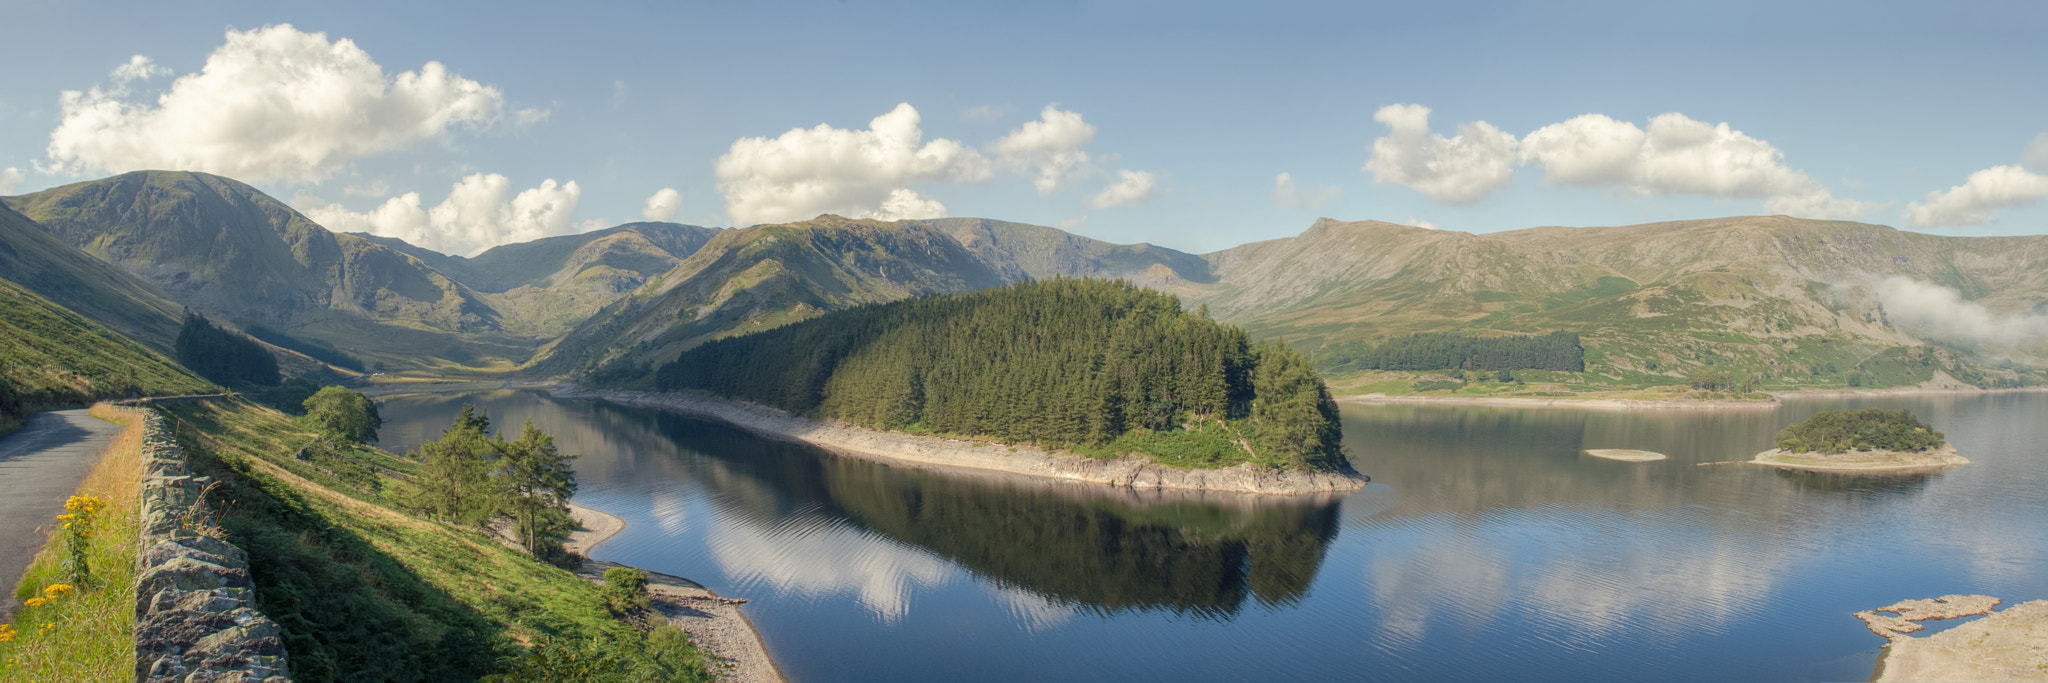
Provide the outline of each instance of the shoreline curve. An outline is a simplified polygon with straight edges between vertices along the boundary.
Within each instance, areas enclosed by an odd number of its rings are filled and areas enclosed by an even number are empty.
[[[1219,469],[1181,470],[1133,457],[1110,460],[1058,453],[1036,448],[874,430],[837,423],[818,422],[778,410],[706,395],[628,391],[581,391],[570,386],[553,392],[559,398],[587,398],[718,420],[765,437],[810,444],[840,455],[891,465],[938,469],[966,469],[1133,488],[1181,489],[1277,495],[1346,492],[1365,487],[1370,478],[1351,469],[1329,472],[1290,472],[1264,469],[1245,464]]]
[[[1791,453],[1778,448],[1758,453],[1750,463],[1783,468],[1828,473],[1899,473],[1925,471],[1967,464],[1972,461],[1959,455],[1953,445],[1945,444],[1938,448],[1920,452],[1872,451],[1851,451],[1843,454]]]

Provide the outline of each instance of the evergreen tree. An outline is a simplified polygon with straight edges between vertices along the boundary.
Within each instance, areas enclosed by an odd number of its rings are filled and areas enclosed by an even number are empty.
[[[406,508],[444,522],[461,526],[483,526],[500,511],[501,490],[491,475],[496,463],[498,450],[490,437],[473,424],[464,425],[459,419],[439,440],[422,444],[411,456],[420,462],[413,480],[402,500]],[[466,417],[471,415],[465,406]]]
[[[510,442],[499,441],[495,444],[500,456],[494,476],[508,495],[503,500],[503,512],[517,524],[517,531],[526,550],[537,557],[549,557],[560,552],[561,545],[575,525],[568,512],[568,501],[579,486],[570,462],[581,456],[561,454],[555,446],[553,436],[539,430],[528,420],[517,439]]]
[[[270,386],[279,384],[280,378],[275,358],[262,345],[246,336],[216,327],[202,316],[188,310],[179,334],[174,342],[174,353],[178,362],[203,377],[223,385],[234,384]]]

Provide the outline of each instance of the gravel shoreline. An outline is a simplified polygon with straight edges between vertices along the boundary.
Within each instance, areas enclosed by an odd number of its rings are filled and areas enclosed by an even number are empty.
[[[1876,681],[2048,681],[2048,600],[2036,600],[1993,612],[2000,600],[1992,596],[1952,595],[1928,600],[1910,600],[1853,615],[1865,621],[1871,631],[1889,640],[1877,664]],[[1988,615],[1927,637],[1913,637],[1907,634],[1923,629],[1917,621],[1944,620],[1976,615]]]
[[[1247,465],[1205,470],[1179,470],[1137,457],[1109,460],[1051,452],[1034,448],[873,430],[837,423],[817,422],[777,410],[703,395],[625,391],[584,392],[566,388],[554,392],[557,397],[598,399],[719,420],[766,437],[805,442],[842,455],[890,464],[924,468],[961,468],[1136,488],[1184,489],[1282,495],[1351,491],[1365,486],[1371,479],[1350,469],[1332,472],[1296,472],[1271,470]]]
[[[709,668],[722,680],[750,683],[775,683],[786,680],[769,653],[758,631],[739,607],[747,601],[726,598],[695,582],[685,578],[643,570],[649,577],[649,592],[652,604],[671,624],[684,632],[694,644],[713,658]],[[569,509],[581,528],[571,533],[564,547],[588,558],[589,550],[622,531],[627,523],[614,515],[572,504]],[[587,558],[576,574],[584,579],[602,584],[605,569],[626,565]]]
[[[1525,408],[1567,408],[1597,410],[1639,411],[1648,410],[1776,410],[1781,404],[1776,400],[1646,400],[1599,398],[1546,398],[1524,397],[1458,396],[1390,396],[1382,394],[1339,396],[1338,402],[1371,405],[1404,404]]]
[[[1938,448],[1920,452],[1870,451],[1852,451],[1840,454],[1795,453],[1774,449],[1760,453],[1750,462],[1777,467],[1820,472],[1842,472],[1857,473],[1918,471],[1967,464],[1969,460],[1959,455],[1952,445],[1945,444]]]

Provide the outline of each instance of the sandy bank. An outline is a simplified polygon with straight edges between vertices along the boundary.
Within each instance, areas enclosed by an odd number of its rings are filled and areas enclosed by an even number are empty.
[[[1878,665],[1876,681],[2048,681],[2048,599],[2019,604],[1998,612],[1991,611],[2001,601],[1995,597],[1956,595],[1928,600],[1909,600],[1879,609],[1856,613],[1874,632],[1889,639]],[[1984,614],[1988,616],[1921,639],[1906,635],[1922,628],[1918,621],[1948,619]]]
[[[756,629],[741,611],[739,605],[746,601],[723,598],[707,588],[685,578],[648,571],[649,591],[653,605],[670,623],[686,633],[694,644],[717,659],[711,669],[723,680],[746,682],[772,682],[784,680]],[[623,530],[627,523],[614,515],[572,504],[569,509],[579,526],[565,543],[565,548],[588,558],[588,551]],[[587,560],[577,575],[600,584],[604,570],[625,565],[597,560]]]
[[[1645,462],[1665,460],[1668,456],[1660,453],[1629,449],[1589,449],[1583,452],[1590,456],[1612,460],[1631,462]]]
[[[764,436],[808,443],[844,455],[888,464],[926,468],[963,468],[1135,488],[1187,489],[1285,495],[1355,490],[1364,486],[1370,479],[1353,471],[1304,473],[1276,471],[1247,465],[1207,470],[1180,470],[1137,457],[1108,460],[1047,451],[1034,448],[871,430],[838,423],[818,422],[773,409],[702,395],[624,391],[586,392],[564,389],[554,392],[557,397],[599,399],[719,420]]]
[[[578,524],[578,528],[571,532],[564,546],[568,551],[588,557],[589,551],[625,528],[626,524],[621,518],[599,511],[572,504],[569,504],[570,513]]]
[[[1913,471],[1967,464],[1969,460],[1960,456],[1952,445],[1945,444],[1938,449],[1917,452],[1873,451],[1852,451],[1840,454],[1802,453],[1790,453],[1778,448],[1760,453],[1750,462],[1779,467],[1824,472],[1894,472]]]
[[[1474,396],[1392,396],[1377,393],[1337,397],[1338,402],[1372,405],[1393,404],[1411,404],[1457,406],[1483,406],[1521,408],[1561,408],[1634,411],[1645,410],[1774,410],[1781,404],[1775,400],[1692,400],[1686,399],[1648,400],[1594,398],[1553,398]]]

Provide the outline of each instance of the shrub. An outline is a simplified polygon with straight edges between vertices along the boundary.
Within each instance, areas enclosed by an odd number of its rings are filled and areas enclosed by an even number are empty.
[[[340,386],[327,386],[303,401],[307,417],[324,437],[345,443],[365,443],[376,440],[382,422],[374,402],[361,394]]]
[[[647,609],[651,603],[647,586],[648,580],[644,570],[628,567],[614,567],[606,570],[603,575],[604,583],[602,594],[606,608],[617,614],[629,614]]]

